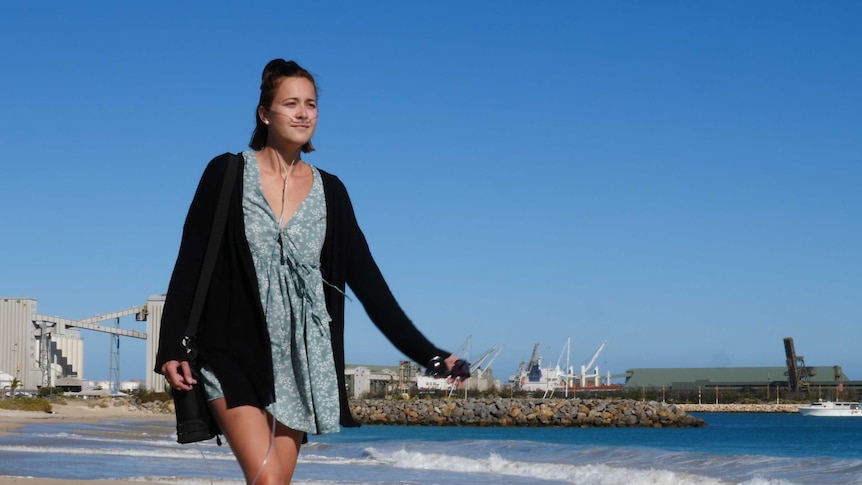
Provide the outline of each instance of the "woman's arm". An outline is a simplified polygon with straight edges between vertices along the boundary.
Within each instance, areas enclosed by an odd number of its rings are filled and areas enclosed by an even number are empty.
[[[421,333],[398,304],[373,257],[365,237],[358,224],[348,194],[341,184],[341,193],[345,206],[343,223],[346,224],[347,244],[348,248],[346,282],[363,305],[366,312],[372,321],[395,347],[420,365],[426,366],[435,355],[446,359],[448,365],[450,360],[454,363],[454,358],[450,353],[435,346]]]

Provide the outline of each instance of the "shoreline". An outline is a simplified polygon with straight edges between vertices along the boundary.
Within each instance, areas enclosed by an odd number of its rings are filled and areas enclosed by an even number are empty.
[[[115,485],[131,483],[142,483],[138,481],[117,479],[95,480],[63,479],[33,477],[14,477],[0,476],[0,485],[84,485],[92,483],[96,483],[104,485]],[[145,483],[155,484],[170,485],[169,482],[149,481]]]
[[[33,423],[43,422],[70,421],[68,422],[95,424],[107,419],[158,421],[174,421],[174,414],[158,413],[123,405],[114,405],[112,401],[68,399],[65,404],[52,403],[52,412],[26,411],[0,409],[0,437],[5,436],[20,428]],[[4,485],[5,482],[0,481],[0,485]]]
[[[105,402],[98,400],[67,400],[65,404],[54,404],[51,412],[0,410],[0,436],[13,434],[20,428],[42,422],[97,423],[108,420],[120,420],[174,423],[174,414],[155,412],[125,404],[115,405],[112,401]],[[667,404],[668,407],[673,406],[686,413],[797,413],[799,404]],[[0,485],[83,485],[89,483],[95,483],[103,485],[115,485],[132,483],[139,480],[115,478],[97,480],[70,478],[49,478],[34,476],[0,476]],[[178,481],[168,479],[168,481],[147,481],[157,485],[175,485]],[[33,470],[28,473],[39,472]]]
[[[798,408],[804,404],[729,404],[676,404],[677,407],[687,413],[691,412],[710,413],[798,413]]]
[[[124,405],[116,405],[110,400],[95,399],[91,400],[67,399],[65,404],[52,403],[52,412],[26,411],[0,409],[0,437],[7,436],[26,426],[43,422],[61,422],[93,424],[108,420],[127,420],[161,422],[174,422],[174,414],[159,413]],[[103,485],[116,485],[134,482],[133,480],[114,479],[94,480],[51,478],[32,476],[0,476],[0,485],[85,485],[91,483],[97,483]],[[151,481],[147,483],[168,485],[170,482]]]

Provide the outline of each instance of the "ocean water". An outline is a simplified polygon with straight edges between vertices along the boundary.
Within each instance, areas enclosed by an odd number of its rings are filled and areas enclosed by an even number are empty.
[[[308,484],[585,484],[589,485],[672,484],[862,484],[862,418],[815,418],[792,414],[693,414],[706,420],[710,427],[686,429],[598,428],[483,428],[366,426],[312,439],[303,448],[293,482]],[[97,424],[49,422],[30,425],[0,439],[0,475],[85,479],[118,479],[196,484],[239,484],[244,482],[228,446],[217,447],[214,442],[181,446],[174,441],[173,422],[107,421]]]

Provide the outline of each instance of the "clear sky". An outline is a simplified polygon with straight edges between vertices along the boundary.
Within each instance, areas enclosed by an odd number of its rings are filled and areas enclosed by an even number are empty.
[[[495,344],[506,346],[492,367],[505,380],[539,343],[546,362],[556,363],[567,337],[572,337],[571,362],[579,367],[605,339],[608,345],[597,361],[603,374],[639,367],[784,366],[783,337],[791,336],[809,365],[842,365],[850,378],[862,380],[862,156],[862,3],[850,1],[511,2],[178,2],[4,2],[0,10],[0,297],[36,297],[40,313],[78,319],[144,304],[149,295],[165,293],[178,248],[185,213],[202,170],[214,155],[248,148],[263,64],[275,57],[295,59],[318,77],[321,120],[307,161],[342,177],[374,254],[402,307],[433,342],[456,352],[471,334],[473,359]],[[403,357],[378,333],[355,300],[347,306],[347,362],[394,365]],[[86,331],[85,378],[109,377],[108,336]],[[121,378],[143,378],[144,342],[123,339]],[[142,324],[124,318],[122,327],[143,330]]]

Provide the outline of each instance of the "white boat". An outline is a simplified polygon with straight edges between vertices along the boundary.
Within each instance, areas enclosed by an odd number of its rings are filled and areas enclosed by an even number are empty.
[[[849,417],[862,417],[862,403],[858,402],[841,402],[823,401],[821,400],[817,402],[813,402],[807,406],[799,406],[799,412],[804,416]]]

